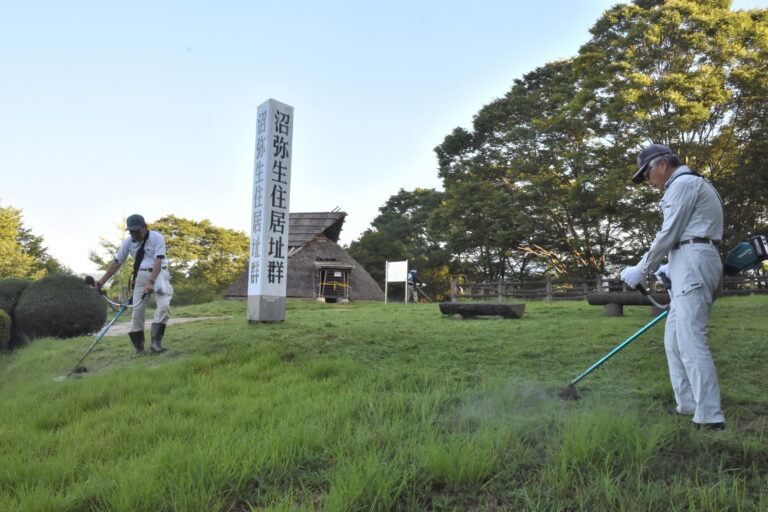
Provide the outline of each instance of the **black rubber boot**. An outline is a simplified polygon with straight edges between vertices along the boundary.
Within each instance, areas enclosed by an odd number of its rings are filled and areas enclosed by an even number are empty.
[[[152,340],[150,348],[153,353],[158,354],[166,351],[161,342],[165,332],[166,324],[158,323],[153,323],[151,326],[151,336]]]
[[[129,336],[134,347],[135,351],[134,356],[141,355],[144,351],[144,346],[145,336],[143,331],[136,331],[134,332],[129,332]]]

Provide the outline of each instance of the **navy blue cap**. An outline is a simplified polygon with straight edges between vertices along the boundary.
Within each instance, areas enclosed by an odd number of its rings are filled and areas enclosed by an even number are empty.
[[[136,214],[128,216],[126,224],[127,224],[126,230],[131,231],[136,231],[147,225],[146,224],[145,220],[142,215]]]
[[[635,183],[641,183],[645,178],[645,172],[648,165],[652,160],[660,156],[669,155],[674,155],[670,148],[664,145],[658,144],[652,144],[640,152],[637,157],[638,169],[631,179]]]

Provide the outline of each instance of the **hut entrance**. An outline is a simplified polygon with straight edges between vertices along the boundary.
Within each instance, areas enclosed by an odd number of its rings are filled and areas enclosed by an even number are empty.
[[[349,292],[350,272],[351,268],[331,267],[321,266],[319,269],[319,278],[318,298],[323,298],[327,303],[346,302],[349,300]]]

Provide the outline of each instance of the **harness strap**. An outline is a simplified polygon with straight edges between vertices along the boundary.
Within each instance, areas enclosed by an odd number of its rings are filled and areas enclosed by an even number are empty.
[[[694,171],[688,171],[676,175],[671,178],[665,185],[664,190],[668,189],[675,180],[680,177],[686,175],[692,175],[701,178],[712,187],[716,194],[722,206],[723,203],[720,195],[717,191],[713,184],[702,175]]]
[[[141,243],[134,259],[133,270],[131,281],[133,286],[137,277],[140,265],[144,257],[145,249],[145,245],[148,239],[149,235],[149,229],[147,232]]]

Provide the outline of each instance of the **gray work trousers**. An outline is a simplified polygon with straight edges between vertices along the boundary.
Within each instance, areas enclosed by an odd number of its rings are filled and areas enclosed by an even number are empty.
[[[166,324],[170,317],[170,304],[173,293],[173,289],[170,283],[170,273],[166,270],[161,270],[156,280],[155,288],[156,311],[152,322]],[[146,308],[150,298],[148,295],[140,305],[132,309],[132,319],[131,332],[144,331],[145,316]],[[133,304],[138,303],[144,292],[144,288],[148,282],[152,271],[144,271],[140,270],[137,275],[136,283],[133,294]]]
[[[693,414],[693,421],[697,423],[717,423],[725,421],[721,405],[720,391],[717,374],[708,343],[708,322],[711,309],[722,275],[722,265],[716,247],[704,244],[688,244],[672,251],[669,256],[669,266],[673,296],[665,327],[665,347],[671,381],[679,414]]]
[[[408,291],[407,295],[407,299],[409,299],[413,302],[418,303],[419,301],[418,292],[415,284],[408,281],[407,286]]]

